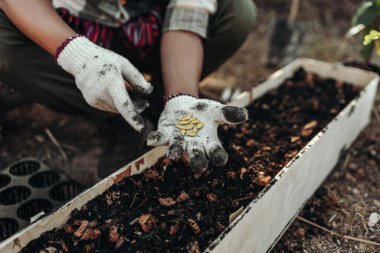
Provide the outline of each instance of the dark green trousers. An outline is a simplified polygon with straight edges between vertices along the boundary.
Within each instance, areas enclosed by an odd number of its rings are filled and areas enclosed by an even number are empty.
[[[66,113],[86,116],[95,119],[103,119],[108,113],[90,107],[85,101],[72,76],[66,72],[58,65],[53,57],[29,39],[16,28],[4,14],[0,11],[0,81],[17,91],[35,101],[44,104],[54,110]],[[247,37],[251,29],[256,13],[255,7],[251,0],[219,0],[217,13],[210,18],[209,25],[208,39],[204,41],[204,65],[202,78],[215,70],[237,51]],[[150,66],[159,66],[159,52],[158,47],[155,53],[156,57],[152,57],[144,62],[139,61],[125,55],[134,65],[141,70],[149,71]],[[151,81],[155,89],[153,96],[156,100],[162,97],[162,83],[159,77]]]

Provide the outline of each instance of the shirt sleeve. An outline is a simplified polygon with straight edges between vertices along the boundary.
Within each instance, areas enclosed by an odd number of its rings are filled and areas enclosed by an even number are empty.
[[[192,0],[171,0],[168,6],[166,11],[165,18],[163,26],[163,31],[181,30],[194,32],[199,35],[203,38],[207,38],[207,32],[208,22],[210,14],[215,13],[217,4],[217,0],[200,0],[196,1]]]

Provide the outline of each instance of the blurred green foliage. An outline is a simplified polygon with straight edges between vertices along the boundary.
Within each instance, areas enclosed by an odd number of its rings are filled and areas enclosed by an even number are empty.
[[[372,55],[373,50],[378,36],[376,32],[378,29],[380,13],[380,0],[364,0],[359,7],[355,15],[352,20],[352,26],[364,25],[363,46],[362,51],[361,49],[361,54],[365,61],[369,62]],[[380,49],[375,51],[380,52]],[[380,45],[377,42],[376,45]]]
[[[371,30],[367,35],[366,34],[363,41],[363,45],[366,46],[375,41],[379,39],[380,37],[380,32],[379,32],[375,30]]]

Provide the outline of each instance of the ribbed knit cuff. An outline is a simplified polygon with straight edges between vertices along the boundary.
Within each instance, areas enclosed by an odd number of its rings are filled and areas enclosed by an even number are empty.
[[[83,37],[85,36],[80,34],[76,34],[72,36],[71,36],[64,41],[61,46],[57,48],[55,56],[56,61],[58,57],[63,50],[70,42],[78,37]]]
[[[185,93],[179,92],[181,93],[176,93],[169,96],[163,96],[163,100],[165,103],[174,98],[180,96],[190,96],[196,98],[195,96]]]
[[[70,41],[64,48],[59,55],[57,59],[58,64],[65,70],[75,76],[81,69],[85,68],[86,63],[94,60],[99,57],[99,55],[101,52],[101,48],[96,45],[89,40],[85,37],[77,37]]]
[[[165,105],[165,108],[181,108],[185,106],[183,105],[188,105],[195,102],[197,99],[197,98],[191,95],[180,95],[175,97],[174,97],[167,101]]]

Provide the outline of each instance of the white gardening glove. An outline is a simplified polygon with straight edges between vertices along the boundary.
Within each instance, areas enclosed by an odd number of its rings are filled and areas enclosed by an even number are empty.
[[[98,46],[84,37],[76,37],[67,44],[57,57],[57,61],[60,66],[75,77],[76,84],[81,91],[88,104],[98,109],[121,114],[130,125],[136,130],[141,132],[144,127],[144,122],[138,113],[145,109],[150,104],[145,100],[141,100],[137,102],[132,102],[125,85],[125,80],[137,91],[144,94],[150,94],[154,88],[144,78],[140,72],[125,58],[111,51]]]
[[[225,165],[228,159],[228,155],[222,146],[217,134],[217,129],[219,124],[235,124],[245,122],[248,118],[248,113],[247,109],[233,106],[227,106],[217,102],[205,99],[198,99],[194,97],[185,95],[181,95],[171,99],[167,102],[159,120],[158,126],[158,130],[150,133],[148,137],[147,144],[153,146],[169,145],[169,147],[167,155],[169,159],[176,160],[182,158],[184,154],[187,154],[190,160],[190,164],[194,172],[194,177],[199,178],[208,166],[208,159],[217,166],[221,166]],[[195,131],[190,129],[197,129]]]

